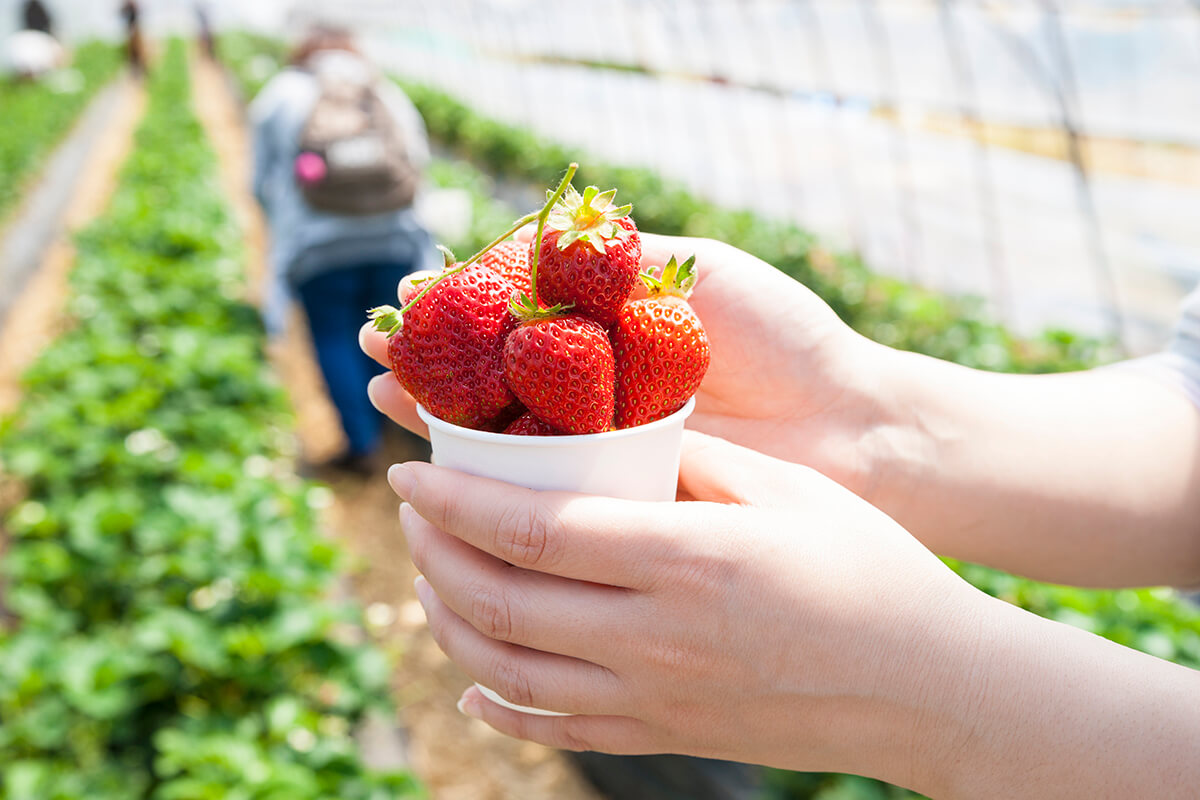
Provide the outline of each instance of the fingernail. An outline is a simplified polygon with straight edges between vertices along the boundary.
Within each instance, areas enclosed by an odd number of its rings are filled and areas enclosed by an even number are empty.
[[[403,464],[393,464],[388,471],[388,482],[398,496],[405,500],[410,499],[416,481],[416,477],[412,470]]]
[[[402,502],[399,508],[399,519],[402,529],[407,532],[412,523],[416,512],[408,502]]]
[[[467,716],[476,719],[482,719],[482,714],[481,704],[476,696],[473,694],[464,693],[456,705],[458,711]]]
[[[414,580],[414,589],[423,608],[427,608],[427,605],[433,593],[432,587],[422,575],[418,575]]]
[[[383,413],[380,403],[377,397],[378,389],[387,372],[373,378],[368,382],[367,389],[368,399],[376,410]]]

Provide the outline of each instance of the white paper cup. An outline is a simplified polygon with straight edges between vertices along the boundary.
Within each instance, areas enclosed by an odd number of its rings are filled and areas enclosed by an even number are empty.
[[[433,463],[481,477],[496,479],[535,490],[575,492],[644,501],[671,501],[675,500],[684,423],[695,407],[691,398],[683,408],[668,417],[637,427],[594,434],[539,437],[492,433],[465,428],[438,419],[418,405],[418,415],[429,427]],[[491,701],[525,713],[559,716],[563,714],[512,704],[484,686],[478,686]]]

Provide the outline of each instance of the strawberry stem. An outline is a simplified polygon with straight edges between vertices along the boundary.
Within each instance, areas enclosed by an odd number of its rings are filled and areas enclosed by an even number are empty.
[[[533,286],[534,302],[536,306],[536,270],[537,250],[540,246],[541,234],[548,216],[553,206],[562,195],[578,168],[578,163],[572,162],[568,167],[564,178],[556,190],[550,194],[546,203],[540,211],[528,214],[515,221],[510,228],[468,259],[455,267],[445,269],[442,273],[427,281],[420,291],[400,309],[399,313],[401,317],[406,313],[442,280],[460,272],[476,262],[491,249],[507,239],[525,225],[536,220],[538,221],[537,247],[535,247],[531,270],[531,282]],[[449,254],[448,250],[442,248],[444,254]]]
[[[549,195],[546,203],[538,215],[537,219],[538,223],[530,263],[531,290],[533,306],[536,310],[538,296],[537,289],[537,269],[543,234],[547,218],[552,210],[569,186],[578,167],[578,163],[572,162],[568,167],[564,177],[555,191]]]

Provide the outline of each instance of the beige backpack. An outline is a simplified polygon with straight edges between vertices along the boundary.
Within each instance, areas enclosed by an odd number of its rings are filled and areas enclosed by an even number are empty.
[[[295,166],[296,179],[308,204],[316,210],[343,215],[371,215],[411,207],[421,174],[410,159],[403,134],[375,88],[376,80],[372,75],[357,81],[344,75],[323,75],[318,72],[314,74],[320,86],[318,99],[302,130]]]

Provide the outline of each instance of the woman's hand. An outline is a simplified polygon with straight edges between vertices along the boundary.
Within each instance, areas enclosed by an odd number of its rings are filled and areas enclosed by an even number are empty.
[[[1130,372],[1103,369],[1062,375],[1018,376],[988,373],[888,348],[859,337],[808,289],[757,258],[713,240],[643,235],[643,267],[696,254],[699,277],[691,302],[709,332],[712,360],[688,426],[781,459],[810,466],[881,509],[937,553],[1049,581],[1095,586],[1194,585],[1200,580],[1200,468],[1200,413],[1185,394]],[[369,390],[377,408],[404,426],[424,434],[410,398],[390,374],[373,379]],[[381,333],[363,330],[363,349],[386,364],[386,343]]]
[[[471,677],[516,703],[576,714],[559,718],[527,716],[489,702],[473,688],[464,695],[464,709],[505,733],[558,747],[628,753],[677,752],[805,769],[830,769],[893,777],[914,752],[943,745],[932,738],[912,739],[928,682],[971,673],[963,655],[974,653],[972,621],[983,598],[963,583],[893,521],[820,474],[696,433],[686,434],[679,488],[697,502],[647,503],[561,493],[539,493],[420,463],[394,467],[388,478],[405,503],[400,514],[412,557],[423,576],[417,588],[438,645]]]
[[[869,434],[880,421],[880,409],[873,399],[876,372],[870,365],[883,349],[866,341],[841,322],[828,306],[803,285],[751,255],[714,240],[643,234],[642,268],[660,267],[673,255],[680,260],[695,254],[699,279],[690,300],[710,336],[712,358],[688,426],[786,460],[809,464],[866,497],[875,486],[870,452],[881,440]],[[368,391],[380,411],[408,429],[427,436],[427,429],[415,413],[414,403],[392,375],[384,373],[372,381]],[[365,325],[359,336],[363,350],[387,367],[385,336]]]

